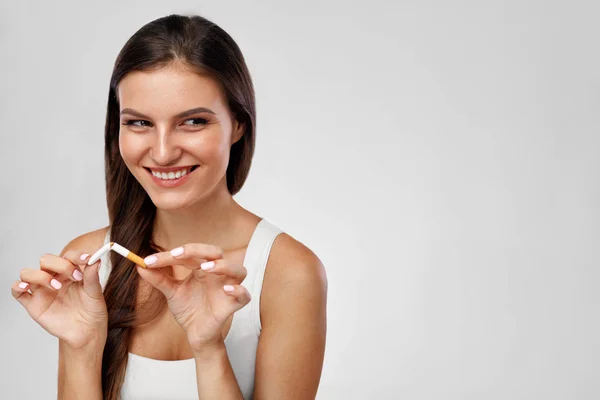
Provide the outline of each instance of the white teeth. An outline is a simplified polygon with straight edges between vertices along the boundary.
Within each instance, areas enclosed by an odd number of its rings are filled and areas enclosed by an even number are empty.
[[[151,171],[154,176],[160,179],[166,180],[179,178],[187,174],[189,170],[190,169],[183,169],[175,172],[171,172],[167,173],[163,172]]]

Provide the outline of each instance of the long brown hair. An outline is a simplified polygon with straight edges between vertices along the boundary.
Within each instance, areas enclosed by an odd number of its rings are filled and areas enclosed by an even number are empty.
[[[118,55],[112,72],[108,100],[105,130],[105,160],[106,190],[111,240],[119,243],[144,257],[160,250],[152,241],[153,230],[156,208],[145,191],[128,169],[120,155],[118,142],[120,119],[120,111],[117,87],[122,78],[131,71],[145,71],[159,69],[175,62],[185,64],[201,74],[210,76],[219,83],[233,117],[246,127],[242,138],[232,145],[226,177],[228,191],[233,195],[241,189],[248,175],[254,150],[255,138],[255,97],[251,77],[242,54],[236,42],[222,29],[211,21],[199,16],[186,16],[173,14],[151,21],[138,30],[126,43]],[[102,360],[102,386],[105,399],[119,400],[127,364],[129,346],[134,328],[153,319],[164,310],[165,300],[161,293],[147,285],[149,296],[142,311],[135,308],[140,280],[132,262],[113,253],[110,258],[112,269],[104,290],[108,311],[108,336]]]

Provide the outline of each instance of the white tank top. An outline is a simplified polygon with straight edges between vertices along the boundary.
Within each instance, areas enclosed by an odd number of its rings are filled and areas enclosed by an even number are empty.
[[[265,219],[262,219],[255,229],[247,248],[243,264],[248,273],[242,284],[250,293],[252,301],[234,314],[230,330],[224,341],[231,365],[244,399],[251,399],[254,386],[256,352],[261,329],[260,314],[260,298],[265,269],[272,245],[275,239],[282,231]],[[129,353],[125,379],[121,392],[122,400],[198,400],[198,396],[195,365],[194,359],[167,361],[148,358]],[[105,286],[110,272],[110,258],[107,253],[101,260],[99,272],[102,290]],[[105,243],[109,242],[110,231],[106,233]]]

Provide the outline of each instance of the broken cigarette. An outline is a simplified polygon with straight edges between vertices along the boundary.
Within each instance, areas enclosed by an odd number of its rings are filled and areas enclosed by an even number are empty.
[[[88,265],[91,265],[98,261],[99,259],[111,250],[116,252],[126,258],[138,265],[144,268],[148,268],[147,267],[142,258],[119,244],[114,242],[110,242],[101,247],[98,251],[91,256],[88,262]]]

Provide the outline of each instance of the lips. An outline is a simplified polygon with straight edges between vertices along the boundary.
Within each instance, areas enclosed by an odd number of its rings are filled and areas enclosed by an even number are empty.
[[[189,180],[192,174],[200,165],[195,165],[193,166],[186,166],[170,168],[151,168],[145,167],[154,183],[161,187],[167,188],[171,188],[183,185],[183,184]]]
[[[198,164],[193,166],[182,167],[164,168],[150,168],[146,167],[145,169],[151,173],[155,178],[165,180],[175,180],[187,175],[198,167]]]

